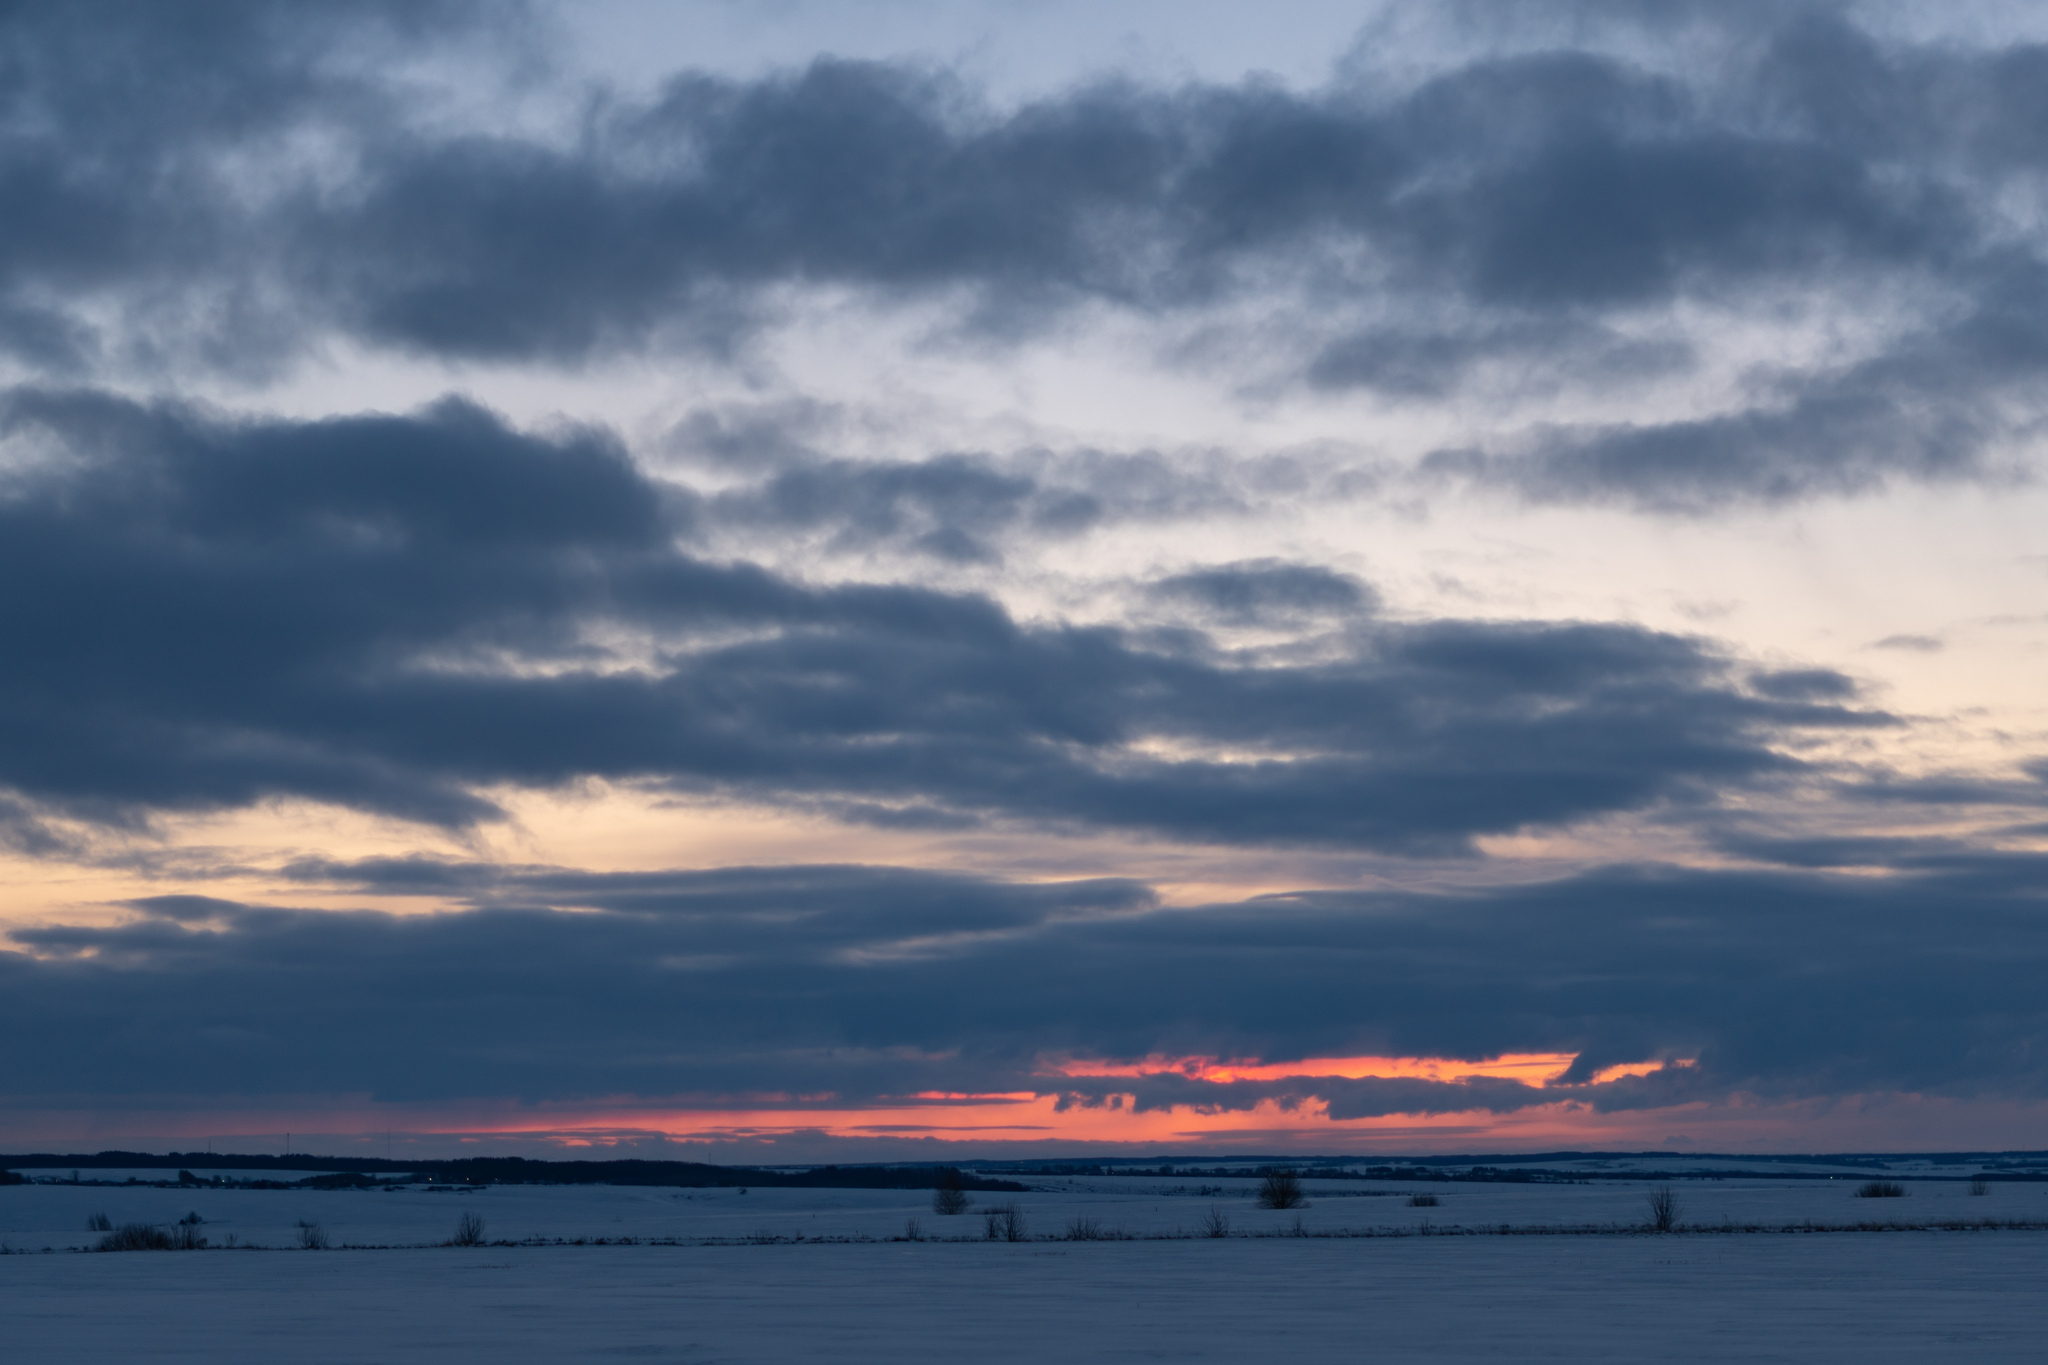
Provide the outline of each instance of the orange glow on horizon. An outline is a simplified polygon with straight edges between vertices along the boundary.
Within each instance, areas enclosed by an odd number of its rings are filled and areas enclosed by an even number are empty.
[[[958,1096],[855,1108],[791,1110],[779,1108],[581,1113],[575,1126],[595,1130],[629,1128],[662,1133],[675,1140],[718,1141],[816,1133],[835,1138],[884,1138],[1006,1142],[1059,1140],[1081,1142],[1142,1143],[1173,1142],[1211,1144],[1234,1137],[1268,1139],[1285,1134],[1337,1139],[1345,1135],[1410,1135],[1427,1131],[1479,1131],[1511,1116],[1480,1113],[1386,1116],[1333,1121],[1319,1100],[1288,1106],[1266,1099],[1250,1109],[1227,1111],[1179,1106],[1138,1111],[1123,1096],[1114,1096],[1098,1106],[1063,1105],[1058,1095]],[[563,1132],[563,1124],[512,1123],[484,1130],[504,1135],[522,1132]],[[1583,1106],[1567,1101],[1524,1111],[1576,1109]]]
[[[1369,1056],[1304,1059],[1298,1062],[1269,1064],[1246,1060],[1225,1060],[1209,1057],[1168,1058],[1155,1055],[1134,1063],[1068,1060],[1055,1064],[1042,1074],[1076,1078],[1132,1078],[1170,1074],[1213,1083],[1331,1077],[1349,1079],[1419,1079],[1447,1083],[1479,1078],[1513,1079],[1534,1086],[1547,1086],[1562,1077],[1576,1059],[1574,1053],[1509,1053],[1486,1061],[1472,1062],[1446,1058]],[[1602,1083],[1626,1076],[1644,1076],[1660,1069],[1667,1063],[1651,1061],[1610,1066],[1596,1073],[1591,1083]]]

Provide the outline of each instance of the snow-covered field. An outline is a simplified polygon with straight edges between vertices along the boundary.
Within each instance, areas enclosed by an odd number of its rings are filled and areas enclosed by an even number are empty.
[[[2048,1325],[2048,1231],[1338,1238],[1288,1236],[1298,1215],[1253,1209],[1248,1184],[1097,1178],[977,1201],[1018,1204],[1035,1239],[1060,1237],[1076,1218],[1135,1235],[1193,1231],[1213,1207],[1240,1233],[1225,1239],[984,1242],[980,1217],[938,1218],[919,1192],[502,1186],[473,1191],[292,1192],[49,1185],[0,1188],[0,1240],[16,1251],[89,1246],[88,1216],[166,1224],[196,1212],[208,1238],[291,1250],[0,1256],[0,1310],[9,1360],[519,1361],[634,1359],[689,1361],[1120,1360],[2040,1360]],[[1641,1225],[1646,1186],[1312,1184],[1302,1232]],[[1961,1183],[1909,1182],[1905,1199],[1857,1200],[1852,1184],[1730,1181],[1679,1184],[1685,1224],[2048,1219],[2043,1186],[2006,1184],[1974,1198]],[[340,1248],[442,1242],[464,1212],[483,1217],[489,1239],[644,1239],[639,1245]],[[297,1250],[300,1221],[319,1223],[337,1250]],[[1441,1196],[1437,1208],[1408,1208],[1406,1195],[1423,1188]],[[974,1241],[897,1241],[912,1218],[926,1235]],[[648,1239],[731,1239],[714,1244],[646,1245]]]

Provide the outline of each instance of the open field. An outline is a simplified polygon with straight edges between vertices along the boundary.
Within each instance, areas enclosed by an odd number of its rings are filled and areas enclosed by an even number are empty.
[[[2048,1329],[2048,1231],[1641,1235],[1646,1186],[1435,1185],[1441,1206],[1409,1209],[1407,1184],[1315,1188],[1294,1237],[1295,1214],[1254,1209],[1247,1181],[1206,1197],[1177,1181],[1096,1178],[981,1203],[1017,1202],[1033,1241],[987,1243],[980,1217],[937,1218],[916,1192],[495,1187],[473,1191],[303,1192],[38,1185],[0,1190],[0,1237],[15,1250],[90,1246],[89,1215],[169,1224],[195,1211],[215,1248],[229,1237],[279,1250],[0,1256],[0,1303],[13,1359],[68,1360],[521,1361],[637,1359],[686,1361],[1177,1360],[2035,1360]],[[1858,1200],[1847,1185],[1720,1181],[1679,1186],[1687,1225],[2048,1217],[2042,1186],[2013,1184],[1973,1198],[1960,1183],[1910,1182],[1904,1199]],[[341,1249],[445,1241],[464,1212],[483,1217],[490,1240],[603,1238],[615,1244]],[[1618,1235],[1418,1235],[1426,1218],[1432,1232],[1604,1228]],[[1233,1237],[1160,1240],[1196,1228],[1212,1207],[1230,1218]],[[1137,1241],[1056,1241],[1082,1217]],[[336,1250],[297,1250],[299,1222],[319,1222]],[[897,1241],[913,1217],[927,1234],[974,1241]]]
[[[914,1218],[928,1237],[980,1237],[983,1221],[973,1213],[948,1219],[933,1214],[925,1191],[809,1189],[673,1189],[664,1187],[503,1185],[467,1190],[414,1186],[375,1191],[287,1191],[92,1185],[37,1185],[0,1190],[0,1244],[28,1250],[90,1246],[87,1218],[103,1212],[114,1222],[170,1223],[196,1212],[210,1241],[295,1247],[299,1221],[317,1222],[337,1246],[417,1245],[445,1240],[465,1212],[484,1218],[489,1240],[614,1239],[897,1238]],[[1372,1231],[1639,1228],[1647,1221],[1647,1181],[1580,1185],[1306,1180],[1309,1207],[1298,1212],[1261,1211],[1253,1203],[1254,1180],[1086,1177],[1030,1180],[1032,1194],[975,1196],[976,1207],[1015,1202],[1034,1236],[1058,1235],[1075,1219],[1094,1219],[1105,1231],[1144,1236],[1194,1234],[1213,1208],[1242,1236],[1296,1231],[1329,1235]],[[1861,1222],[2048,1221],[2048,1182],[1995,1184],[1981,1197],[1959,1181],[1903,1181],[1903,1199],[1857,1199],[1858,1178],[1814,1181],[1688,1181],[1677,1184],[1681,1224],[1697,1228]],[[1410,1208],[1409,1195],[1427,1192],[1441,1201],[1436,1207]]]

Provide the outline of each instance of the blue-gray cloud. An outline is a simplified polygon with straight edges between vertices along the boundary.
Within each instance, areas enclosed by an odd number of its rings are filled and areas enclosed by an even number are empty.
[[[1726,60],[1658,70],[1570,43],[1453,65],[1404,84],[1353,72],[1314,92],[1253,83],[1156,88],[1107,81],[1001,111],[941,71],[831,60],[750,80],[684,72],[644,101],[606,95],[555,136],[469,130],[415,117],[416,93],[376,77],[369,54],[528,25],[517,11],[365,5],[314,10],[255,4],[170,7],[17,7],[0,18],[0,67],[13,81],[0,137],[0,189],[14,226],[0,252],[0,344],[26,365],[83,373],[119,355],[260,370],[329,335],[444,358],[580,363],[625,348],[738,345],[794,287],[847,287],[881,300],[959,301],[959,320],[992,336],[1025,334],[1080,303],[1174,318],[1253,299],[1268,307],[1264,361],[1313,384],[1440,396],[1492,365],[1541,383],[1611,389],[1691,367],[1694,339],[1638,325],[1681,307],[1726,313],[1892,297],[1897,311],[1880,352],[1760,375],[1727,412],[1536,430],[1438,458],[1436,468],[1509,484],[1538,499],[1619,500],[1674,510],[1857,491],[1888,479],[1978,477],[2028,416],[2048,348],[2039,322],[2048,251],[2013,207],[2040,169],[2035,129],[2048,47],[1931,45],[1878,39],[1830,8],[1736,7],[1716,17]],[[854,488],[870,511],[936,495],[1002,507],[1016,490],[964,487],[971,471],[935,469],[918,491]],[[987,559],[991,544],[968,530],[924,545],[947,559]],[[773,505],[798,517],[812,489],[790,486]]]
[[[40,1042],[9,1063],[11,1096],[357,1094],[402,1101],[518,1094],[537,1102],[603,1096],[833,1091],[847,1101],[926,1090],[1039,1090],[1083,1105],[1128,1092],[1145,1105],[1323,1099],[1340,1115],[1515,1108],[1567,1098],[1611,1109],[1750,1095],[1782,1100],[1884,1091],[2039,1099],[2048,1024],[2036,984],[2047,957],[2037,855],[1956,854],[1883,877],[1619,867],[1541,883],[1457,893],[1308,893],[1196,908],[1159,909],[1144,886],[1118,881],[1018,885],[953,874],[882,868],[812,867],[620,874],[410,860],[300,864],[292,875],[330,891],[433,896],[457,908],[426,915],[291,910],[183,895],[138,902],[129,924],[14,930],[17,951],[0,955],[0,1024]],[[1087,1079],[1041,1075],[1044,1058],[1435,1056],[1475,1059],[1528,1050],[1578,1054],[1562,1086],[1304,1079],[1219,1086],[1178,1077]],[[1656,1058],[1696,1059],[1648,1077],[1591,1084],[1601,1067]]]
[[[740,562],[708,562],[680,550],[690,502],[644,476],[602,430],[535,437],[454,400],[415,415],[242,422],[85,393],[18,392],[0,416],[13,448],[29,452],[0,495],[0,625],[14,652],[0,683],[0,781],[24,799],[98,820],[301,796],[451,826],[493,817],[486,784],[547,786],[594,775],[710,795],[803,803],[885,823],[1008,819],[1218,842],[1454,851],[1476,835],[1694,802],[1803,770],[1776,746],[1791,734],[1894,723],[1857,703],[1848,680],[1823,671],[1750,677],[1704,642],[1620,625],[1383,620],[1360,584],[1297,566],[1237,565],[1167,580],[1161,589],[1231,611],[1278,607],[1335,615],[1339,653],[1294,664],[1224,651],[1199,634],[1021,624],[988,598],[898,586],[810,586]]]

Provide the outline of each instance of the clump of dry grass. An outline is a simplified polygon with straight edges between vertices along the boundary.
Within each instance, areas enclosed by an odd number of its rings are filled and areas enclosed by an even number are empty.
[[[1896,1182],[1879,1180],[1874,1180],[1865,1183],[1855,1191],[1856,1197],[1865,1198],[1890,1198],[1903,1197],[1906,1193],[1904,1186]]]
[[[100,1251],[143,1251],[175,1249],[175,1242],[171,1235],[160,1228],[141,1223],[129,1223],[109,1232],[99,1242],[96,1249]]]

